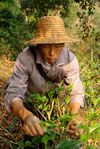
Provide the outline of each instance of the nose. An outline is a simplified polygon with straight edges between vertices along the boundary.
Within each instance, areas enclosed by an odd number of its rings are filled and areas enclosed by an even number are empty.
[[[54,56],[55,54],[55,50],[53,46],[52,45],[49,52],[50,56]]]

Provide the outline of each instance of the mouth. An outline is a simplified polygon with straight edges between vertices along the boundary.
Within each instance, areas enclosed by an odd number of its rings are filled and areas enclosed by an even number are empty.
[[[48,62],[53,64],[54,62],[55,64],[56,59],[54,58],[48,58]]]
[[[48,58],[48,61],[56,61],[56,59],[54,58]]]

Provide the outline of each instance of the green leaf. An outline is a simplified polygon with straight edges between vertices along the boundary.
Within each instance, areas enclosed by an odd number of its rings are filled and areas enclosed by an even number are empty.
[[[43,105],[41,103],[38,107],[38,109],[42,109],[43,107]]]
[[[60,142],[56,147],[56,149],[79,149],[80,147],[80,142],[79,141],[69,140],[64,140]]]
[[[41,138],[41,142],[45,144],[47,144],[51,139],[51,141],[55,140],[56,134],[51,131],[49,131],[48,135],[47,133]]]
[[[42,102],[47,102],[48,100],[49,99],[45,96],[42,96],[41,99]]]
[[[70,100],[70,97],[68,95],[65,99],[66,104],[69,104]]]
[[[40,123],[41,127],[45,128],[49,128],[47,127],[51,128],[55,128],[55,125],[53,121],[42,121],[42,119]],[[46,129],[47,131],[46,132],[50,129]]]
[[[62,116],[61,116],[58,118],[59,120],[64,122],[69,121],[72,119],[72,116],[68,115],[64,115]]]
[[[90,125],[89,132],[90,134],[96,131],[100,132],[100,124],[94,123],[91,127]]]
[[[26,141],[24,146],[27,147],[28,147],[32,144],[31,143],[30,141]]]
[[[48,110],[48,106],[46,104],[45,106],[44,104],[43,111],[47,111]]]
[[[91,145],[90,145],[85,148],[87,149],[97,149],[97,148]]]
[[[67,88],[67,91],[65,92],[70,93],[73,87],[73,83],[70,83]]]
[[[86,134],[82,134],[80,138],[80,141],[85,142],[88,140],[88,136]]]
[[[82,129],[86,131],[90,130],[89,129],[87,125],[80,123],[82,124],[77,125],[77,127]]]
[[[49,136],[46,134],[42,137],[41,141],[42,143],[47,144],[48,140],[49,140]]]
[[[98,98],[93,100],[93,103],[96,108],[97,104],[99,107],[100,103],[100,97]]]

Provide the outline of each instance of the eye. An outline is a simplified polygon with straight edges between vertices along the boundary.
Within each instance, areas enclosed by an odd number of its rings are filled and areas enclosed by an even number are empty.
[[[43,45],[43,48],[50,48],[50,46],[48,45]]]
[[[55,48],[62,48],[64,46],[62,44],[59,44],[55,45]]]
[[[62,46],[56,45],[55,48],[60,48]]]

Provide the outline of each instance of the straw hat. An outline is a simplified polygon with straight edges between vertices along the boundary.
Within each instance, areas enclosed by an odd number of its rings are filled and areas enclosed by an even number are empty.
[[[40,18],[37,23],[37,29],[36,36],[31,40],[27,42],[30,44],[51,44],[56,43],[54,44],[59,43],[70,43],[75,42],[78,40],[76,39],[75,39],[68,37],[64,26],[64,22],[62,18],[59,16],[45,16],[41,18]]]

